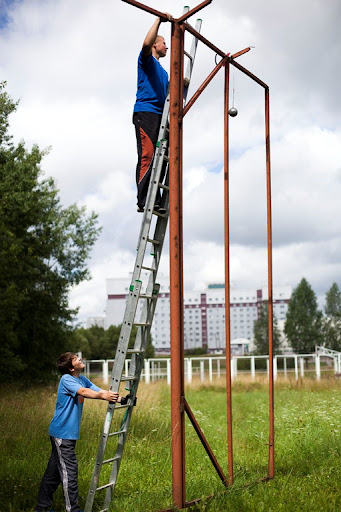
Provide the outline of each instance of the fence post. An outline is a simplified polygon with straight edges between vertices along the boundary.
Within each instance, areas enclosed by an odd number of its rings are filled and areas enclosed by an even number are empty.
[[[334,357],[334,374],[336,375],[338,372],[338,361],[336,357]]]
[[[209,361],[209,380],[211,383],[213,379],[212,364],[212,359],[210,356],[208,363]]]
[[[219,379],[221,375],[220,372],[220,359],[218,359],[216,360],[217,366],[217,378]]]
[[[284,377],[286,380],[287,376],[287,361],[286,357],[283,358],[283,363]]]
[[[304,358],[302,357],[300,357],[300,375],[303,379],[304,375]]]
[[[251,370],[251,378],[254,379],[255,379],[255,357],[253,356],[251,356],[251,364],[250,362]]]
[[[269,378],[269,356],[266,360],[267,372],[267,378]]]
[[[191,383],[192,381],[192,358],[188,358],[187,361],[187,379],[188,383]]]
[[[237,358],[233,357],[231,359],[231,379],[233,380],[235,379],[237,375],[237,370],[236,359]]]
[[[102,364],[102,378],[104,383],[107,384],[108,384],[108,361],[106,360],[104,360]]]
[[[274,380],[277,380],[277,357],[276,355],[273,359],[273,366],[274,376]]]
[[[149,359],[145,359],[144,363],[145,369],[145,383],[148,384],[150,383],[150,368]]]
[[[201,382],[204,382],[204,360],[200,360],[200,376]]]
[[[296,354],[294,357],[295,373],[295,379],[298,380],[298,358]]]
[[[319,380],[320,380],[321,375],[320,364],[320,357],[317,353],[317,355],[315,355],[315,363],[316,379]]]
[[[129,372],[128,364],[129,362],[127,358],[125,361],[125,375],[128,376]]]
[[[170,359],[167,359],[167,384],[170,385],[171,381],[171,363]]]

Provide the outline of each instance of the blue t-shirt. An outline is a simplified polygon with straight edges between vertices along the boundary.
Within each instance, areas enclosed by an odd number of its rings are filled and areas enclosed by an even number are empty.
[[[158,114],[162,114],[167,95],[168,85],[168,75],[161,65],[158,60],[151,55],[144,57],[141,50],[138,60],[138,72],[137,87],[136,102],[134,108],[134,112],[153,112]]]
[[[64,374],[61,378],[59,383],[57,395],[56,407],[54,416],[50,424],[49,431],[49,435],[55,437],[63,439],[71,439],[75,440],[80,438],[80,426],[83,407],[84,397],[80,395],[77,395],[77,391],[82,387],[91,389],[98,392],[101,389],[81,374],[78,378],[69,374]]]

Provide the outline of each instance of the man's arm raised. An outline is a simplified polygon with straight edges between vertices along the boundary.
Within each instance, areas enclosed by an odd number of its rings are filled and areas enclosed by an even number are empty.
[[[152,52],[152,49],[158,34],[158,30],[161,23],[164,22],[168,21],[172,19],[171,15],[167,13],[164,14],[167,14],[167,18],[163,18],[157,17],[154,22],[152,26],[148,32],[143,43],[142,50],[142,52],[145,57],[149,56]]]

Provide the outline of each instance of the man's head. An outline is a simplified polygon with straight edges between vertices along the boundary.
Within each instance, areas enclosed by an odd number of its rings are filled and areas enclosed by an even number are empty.
[[[154,43],[152,51],[154,57],[158,59],[166,56],[166,55],[168,48],[166,44],[166,42],[163,36],[158,35]]]
[[[62,374],[68,374],[72,375],[76,370],[76,372],[82,370],[85,366],[81,359],[73,352],[67,352],[62,354],[57,361],[57,365],[58,371]]]

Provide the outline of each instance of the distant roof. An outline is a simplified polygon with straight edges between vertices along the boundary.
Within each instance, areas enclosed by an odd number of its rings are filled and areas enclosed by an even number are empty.
[[[236,338],[232,340],[231,339],[231,344],[250,344],[250,340],[249,340],[245,338]]]
[[[215,284],[214,283],[212,284],[208,284],[208,289],[223,289],[225,288],[225,284],[224,283],[220,284],[219,283]]]

